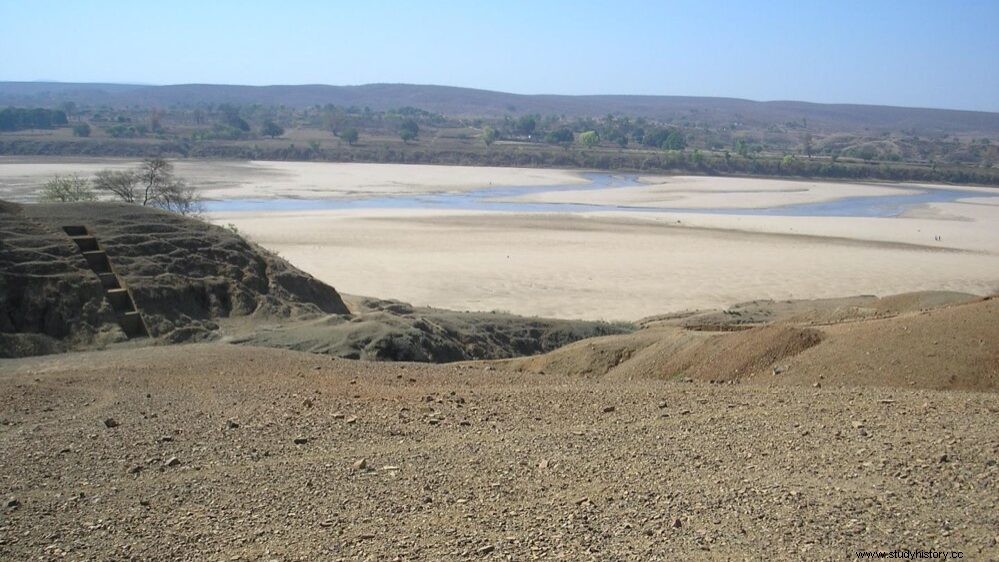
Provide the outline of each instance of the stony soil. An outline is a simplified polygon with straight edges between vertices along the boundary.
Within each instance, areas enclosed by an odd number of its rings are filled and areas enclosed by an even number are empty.
[[[858,549],[944,549],[964,551],[967,560],[996,559],[999,522],[999,397],[992,393],[911,390],[885,387],[862,389],[589,378],[510,372],[475,363],[442,366],[359,362],[281,350],[231,346],[218,343],[80,353],[0,361],[0,560],[563,560],[784,559],[842,559]]]

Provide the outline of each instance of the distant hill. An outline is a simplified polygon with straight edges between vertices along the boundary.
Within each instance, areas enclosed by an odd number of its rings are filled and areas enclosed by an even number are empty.
[[[52,106],[68,101],[89,105],[164,107],[222,103],[280,105],[295,107],[330,104],[384,110],[409,106],[453,116],[473,116],[490,117],[531,113],[564,115],[574,117],[601,117],[610,113],[665,121],[716,126],[737,122],[746,125],[784,124],[790,122],[806,122],[810,130],[843,131],[910,131],[919,134],[937,133],[976,134],[989,137],[999,136],[999,113],[971,111],[846,104],[824,104],[793,101],[755,101],[731,98],[671,96],[595,95],[578,96],[558,95],[524,95],[456,87],[401,84],[373,84],[356,86],[304,85],[280,86],[250,86],[193,84],[156,86],[86,83],[25,82],[0,82],[0,106]]]

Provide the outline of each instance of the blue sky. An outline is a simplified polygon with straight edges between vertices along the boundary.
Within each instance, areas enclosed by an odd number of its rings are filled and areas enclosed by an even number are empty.
[[[725,1],[436,1],[200,1],[0,0],[0,80],[42,80],[133,83],[346,84],[389,82],[454,85],[522,93],[704,95],[756,99],[864,103],[999,111],[999,0],[881,1]]]

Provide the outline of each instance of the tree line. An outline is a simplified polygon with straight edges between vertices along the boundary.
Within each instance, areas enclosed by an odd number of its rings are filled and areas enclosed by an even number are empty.
[[[68,125],[68,120],[65,111],[40,108],[24,108],[8,107],[0,111],[0,131],[16,131],[32,129],[46,129]]]

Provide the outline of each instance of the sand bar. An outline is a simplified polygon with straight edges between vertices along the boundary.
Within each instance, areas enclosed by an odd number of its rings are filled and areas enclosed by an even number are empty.
[[[952,189],[956,187],[924,184],[870,184],[835,182],[781,180],[777,179],[694,176],[676,176],[672,177],[640,177],[641,186],[533,193],[503,199],[517,202],[656,207],[682,209],[708,208],[715,209],[760,208],[832,201],[849,197],[871,197],[918,193],[920,189],[933,188]],[[959,189],[986,193],[999,194],[999,189],[959,187]]]
[[[180,160],[174,162],[176,174],[198,189],[201,196],[210,199],[335,198],[354,198],[466,191],[493,186],[533,186],[583,184],[587,182],[578,173],[562,170],[491,167],[300,162]],[[128,169],[140,164],[136,159],[93,159],[0,157],[0,198],[17,201],[33,201],[39,186],[53,176],[76,174],[87,178],[102,169]]]

